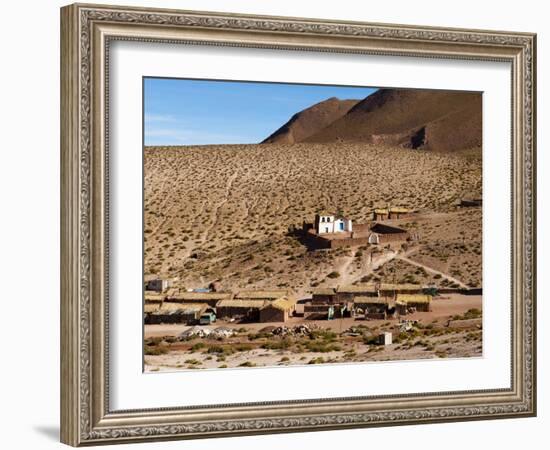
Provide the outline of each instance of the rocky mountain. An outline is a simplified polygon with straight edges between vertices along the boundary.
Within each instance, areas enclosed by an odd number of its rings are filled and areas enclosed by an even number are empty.
[[[359,102],[330,99],[315,105],[295,115],[290,121],[264,141],[285,143],[306,142],[326,143],[335,142],[360,142],[417,149],[425,149],[441,151],[452,151],[482,146],[482,93],[469,92],[405,89],[380,89]],[[328,109],[332,114],[325,113]]]
[[[360,101],[358,100],[342,100],[332,97],[295,114],[291,119],[262,142],[263,143],[279,143],[288,144],[301,142],[313,135],[334,122],[343,116],[354,106]]]

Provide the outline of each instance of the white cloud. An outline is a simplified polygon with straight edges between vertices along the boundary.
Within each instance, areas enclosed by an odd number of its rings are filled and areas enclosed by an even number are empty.
[[[144,117],[146,123],[172,123],[177,121],[176,117],[172,115],[162,114],[150,114],[146,113]]]
[[[250,142],[250,137],[247,137],[234,134],[224,133],[215,133],[207,131],[187,128],[167,128],[163,127],[159,128],[150,126],[152,127],[146,127],[145,134],[145,145],[198,145],[217,144],[221,143],[228,144],[245,143]]]

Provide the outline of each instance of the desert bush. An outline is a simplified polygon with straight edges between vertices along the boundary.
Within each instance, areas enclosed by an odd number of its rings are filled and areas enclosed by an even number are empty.
[[[194,365],[198,365],[202,364],[201,361],[200,361],[196,359],[188,359],[184,361],[187,364]]]
[[[476,308],[472,308],[467,311],[462,315],[456,315],[452,316],[453,321],[454,320],[467,320],[481,318],[482,316],[482,312],[481,310]]]
[[[314,358],[309,361],[308,364],[321,364],[325,362],[324,358],[320,357],[316,357],[318,358]]]
[[[239,363],[239,367],[255,367],[256,365],[256,364],[250,361],[245,361],[247,362],[244,362],[240,364]]]
[[[287,349],[291,347],[293,343],[291,339],[289,338],[282,338],[284,339],[273,341],[269,341],[261,345],[262,349],[276,350],[280,350]]]
[[[249,351],[255,348],[254,347],[254,346],[250,344],[243,343],[239,343],[232,346],[232,348],[236,351],[240,352]]]
[[[144,354],[147,355],[160,355],[168,353],[168,349],[165,345],[161,344],[157,345],[144,345]]]
[[[208,348],[207,353],[212,353],[226,355],[230,355],[234,352],[232,348],[227,346],[214,345],[210,345]]]
[[[340,346],[336,344],[324,342],[310,341],[305,343],[305,345],[307,349],[311,352],[318,352],[325,353],[333,351],[337,351],[342,350]]]

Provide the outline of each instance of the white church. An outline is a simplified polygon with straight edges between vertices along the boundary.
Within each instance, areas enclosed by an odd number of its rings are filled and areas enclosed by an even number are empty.
[[[338,233],[347,233],[352,232],[352,220],[345,217],[339,215],[329,214],[323,212],[315,215],[315,227],[317,234]]]

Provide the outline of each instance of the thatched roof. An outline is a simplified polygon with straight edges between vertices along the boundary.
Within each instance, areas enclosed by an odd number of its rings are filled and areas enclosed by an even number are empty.
[[[199,301],[220,300],[224,300],[231,299],[233,294],[229,292],[182,292],[178,293],[174,293],[167,298],[168,301],[176,302],[179,301]]]
[[[233,299],[229,300],[223,300],[219,301],[216,305],[217,308],[238,308],[255,309],[259,309],[265,306],[268,302],[263,300],[239,299]]]
[[[390,210],[390,212],[399,213],[408,213],[412,211],[413,210],[407,209],[409,208],[399,207],[391,207]]]
[[[297,302],[298,301],[294,298],[288,297],[282,297],[272,302],[268,303],[263,307],[266,308],[272,307],[283,311],[287,311],[292,310],[295,306]]]
[[[187,314],[192,314],[197,312],[201,312],[206,309],[209,305],[202,303],[193,304],[189,304],[173,303],[165,302],[160,308],[160,312],[163,313],[177,312],[178,311]]]
[[[164,301],[166,297],[166,295],[159,293],[155,291],[145,291],[144,296],[145,301],[150,302],[159,302],[159,303]]]
[[[388,214],[389,212],[394,213],[407,213],[412,212],[412,210],[404,207],[390,207],[389,209],[387,208],[377,208],[373,211],[377,214]]]
[[[234,298],[237,299],[245,299],[249,300],[258,299],[263,299],[274,300],[278,298],[283,297],[289,294],[289,291],[285,289],[280,289],[278,290],[244,290],[237,292]]]
[[[313,289],[312,294],[313,295],[335,295],[335,289],[333,288],[315,288],[317,289]]]
[[[388,299],[383,297],[375,297],[361,296],[358,296],[354,297],[353,302],[355,304],[388,304]]]
[[[423,289],[423,286],[419,284],[406,283],[402,284],[385,283],[381,283],[379,286],[380,291],[381,290],[392,290],[397,291],[395,290],[406,291],[418,291]]]
[[[374,283],[362,283],[364,284],[350,285],[343,285],[338,287],[336,291],[339,293],[361,293],[365,292],[370,293],[377,293],[377,285]]]
[[[418,295],[402,294],[398,294],[396,298],[396,304],[404,305],[418,303],[416,304],[421,304],[430,303],[432,299],[432,295]]]

